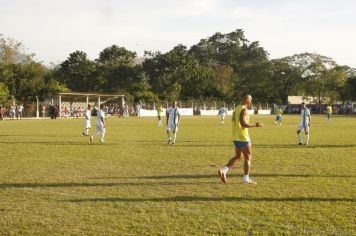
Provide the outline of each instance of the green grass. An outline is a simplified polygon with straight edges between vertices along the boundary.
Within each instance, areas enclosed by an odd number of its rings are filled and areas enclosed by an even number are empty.
[[[280,127],[273,126],[273,116],[253,116],[252,121],[261,121],[266,124],[266,128],[250,130],[253,146],[252,178],[259,183],[255,187],[242,184],[242,166],[229,172],[229,185],[222,184],[216,174],[218,168],[226,163],[234,151],[231,141],[231,128],[229,120],[225,126],[220,126],[217,117],[183,117],[178,137],[178,143],[174,146],[165,145],[166,137],[164,128],[156,127],[154,118],[130,119],[111,118],[107,120],[106,144],[88,144],[88,138],[81,136],[83,120],[6,121],[0,122],[0,235],[69,235],[98,234],[133,235],[204,235],[208,234],[231,235],[249,234],[320,235],[356,235],[356,117],[335,117],[329,124],[324,116],[313,116],[310,144],[308,148],[296,146],[296,129],[299,116],[284,116],[284,124]]]

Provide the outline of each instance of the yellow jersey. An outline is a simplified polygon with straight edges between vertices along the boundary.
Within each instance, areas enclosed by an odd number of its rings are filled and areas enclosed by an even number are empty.
[[[240,115],[243,109],[247,108],[246,107],[242,105],[240,105],[235,108],[235,109],[232,116],[232,127],[233,141],[249,142],[251,141],[249,135],[248,128],[245,128],[241,126],[240,119]],[[246,122],[249,123],[249,115],[247,112],[246,118]]]
[[[282,109],[277,109],[276,114],[277,116],[281,116],[283,112]]]
[[[327,113],[332,113],[332,107],[331,106],[327,106],[326,109]]]

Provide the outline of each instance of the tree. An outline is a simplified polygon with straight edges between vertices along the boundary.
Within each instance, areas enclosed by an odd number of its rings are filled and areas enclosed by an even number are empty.
[[[338,66],[332,67],[327,68],[327,67],[320,58],[316,58],[315,62],[312,62],[308,68],[308,71],[306,71],[305,75],[307,79],[308,86],[306,88],[306,92],[310,95],[315,96],[315,101],[319,106],[319,112],[322,112],[321,108],[321,104],[329,103],[331,101],[326,98],[334,99],[336,95],[339,88],[343,86],[346,80],[346,73],[343,68]]]
[[[6,103],[9,99],[10,95],[8,89],[4,83],[0,82],[0,104],[2,104]]]
[[[143,67],[144,71],[149,78],[149,83],[151,86],[153,91],[162,99],[169,99],[171,100],[199,98],[207,96],[212,96],[217,94],[212,78],[213,76],[213,71],[206,67],[201,66],[196,58],[188,52],[187,48],[183,45],[178,45],[170,51],[164,54],[157,52],[146,52]]]
[[[86,53],[81,51],[76,51],[71,53],[65,61],[61,63],[56,71],[55,76],[58,81],[68,86],[69,89],[73,91],[84,92],[90,91],[93,92],[102,92],[102,86],[104,83],[103,79],[98,72],[95,62],[88,59]]]
[[[134,66],[135,62],[136,54],[135,52],[132,52],[123,47],[120,47],[116,45],[112,45],[112,46],[106,48],[102,51],[100,52],[99,57],[97,60],[101,65],[105,65],[110,68],[111,68],[124,65],[130,66]]]
[[[5,38],[1,33],[0,36],[0,62],[6,64],[15,64],[31,62],[33,60],[34,54],[29,54],[25,53],[24,45],[20,42],[14,39],[10,38]]]

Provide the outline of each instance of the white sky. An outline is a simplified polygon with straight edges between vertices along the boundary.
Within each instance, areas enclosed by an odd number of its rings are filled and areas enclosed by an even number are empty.
[[[115,44],[137,52],[141,56],[145,50],[159,50],[164,52],[181,43],[189,47],[198,42],[201,38],[205,38],[217,32],[227,33],[239,28],[244,29],[247,38],[251,41],[258,41],[270,54],[271,59],[306,52],[315,52],[334,58],[337,63],[356,67],[356,0],[174,0],[43,0],[0,0],[0,33],[7,37],[11,37],[23,42],[30,53],[36,53],[36,59],[43,61],[47,64],[51,62],[58,63],[66,59],[70,53],[76,50],[85,51],[91,59],[97,58],[99,52],[106,47]]]

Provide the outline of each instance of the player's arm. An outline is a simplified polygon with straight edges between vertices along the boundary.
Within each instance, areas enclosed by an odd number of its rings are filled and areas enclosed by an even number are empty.
[[[177,116],[178,114],[178,121],[177,126],[179,126],[180,122],[180,114],[178,112]]]
[[[258,122],[254,124],[251,124],[247,123],[246,119],[248,112],[248,111],[246,108],[242,110],[240,114],[239,120],[242,127],[247,128],[259,127],[263,127],[263,124]]]
[[[166,125],[168,125],[169,114],[166,109]]]
[[[103,128],[105,128],[106,125],[104,116],[101,116],[101,120],[103,124]]]

